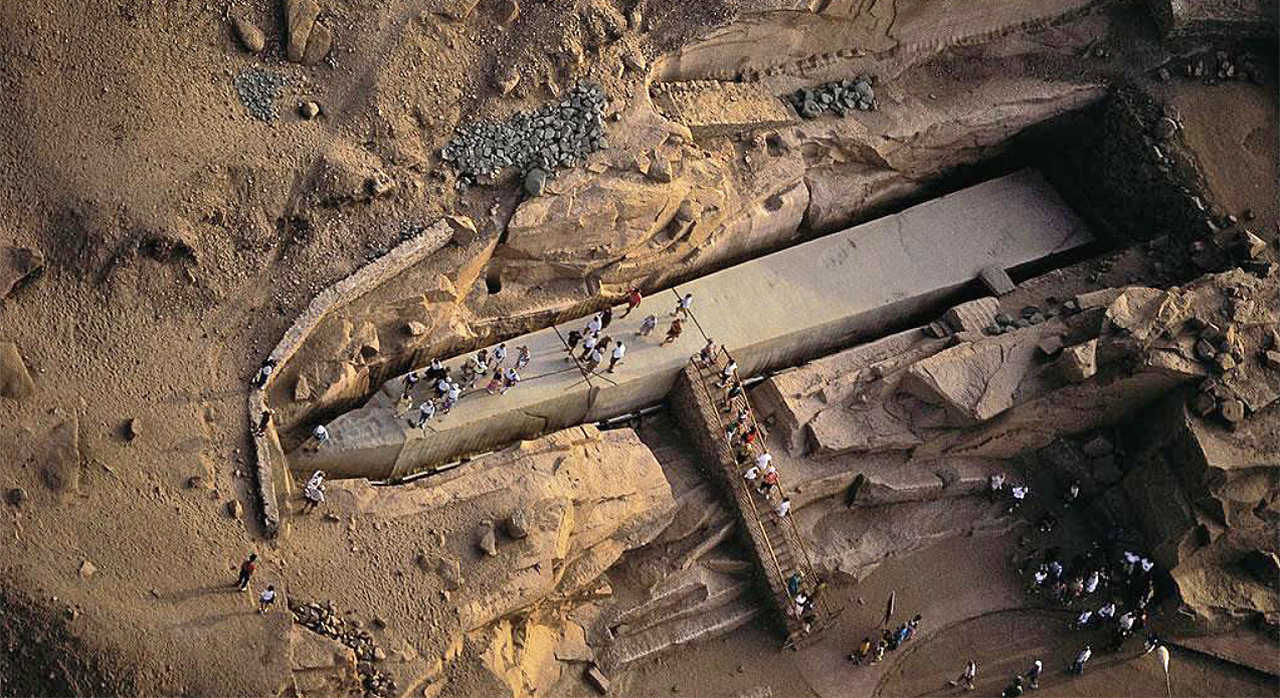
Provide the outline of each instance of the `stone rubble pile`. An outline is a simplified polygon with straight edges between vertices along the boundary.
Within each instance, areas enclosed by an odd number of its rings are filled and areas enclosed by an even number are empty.
[[[357,666],[366,696],[387,696],[395,694],[397,687],[394,679],[374,667],[372,663],[386,659],[386,652],[377,645],[371,633],[361,628],[358,621],[349,621],[340,617],[333,602],[321,603],[305,603],[290,601],[289,606],[295,622],[319,634],[330,637],[353,650],[358,661]]]
[[[993,324],[984,328],[983,333],[989,336],[997,335],[1036,325],[1058,316],[1059,314],[1068,315],[1074,314],[1079,311],[1079,306],[1074,299],[1068,299],[1062,303],[1061,311],[1049,309],[1042,309],[1036,306],[1028,306],[1023,308],[1019,317],[1013,317],[1005,313],[999,313],[995,315]]]
[[[1226,51],[1218,50],[1187,57],[1181,67],[1185,78],[1202,80],[1206,84],[1211,85],[1241,79],[1260,85],[1266,75],[1255,58],[1247,53],[1243,53],[1233,56]],[[1159,76],[1164,82],[1168,80],[1169,72],[1167,68],[1160,68]]]
[[[584,83],[571,89],[562,102],[546,105],[530,112],[518,112],[502,122],[483,121],[459,129],[442,150],[441,157],[458,172],[457,186],[461,190],[480,181],[493,182],[505,168],[514,167],[520,171],[527,191],[532,195],[540,194],[547,178],[556,168],[573,167],[589,154],[607,147],[603,117],[609,99],[600,87]]]
[[[787,97],[795,109],[803,118],[810,119],[817,118],[824,111],[830,110],[842,117],[852,110],[869,111],[877,110],[879,105],[874,92],[874,86],[877,81],[875,76],[862,74],[853,78],[825,83],[813,88],[801,88]]]
[[[288,82],[283,75],[260,68],[253,68],[239,73],[234,80],[234,87],[241,103],[251,115],[263,121],[273,121],[280,115],[275,102]]]

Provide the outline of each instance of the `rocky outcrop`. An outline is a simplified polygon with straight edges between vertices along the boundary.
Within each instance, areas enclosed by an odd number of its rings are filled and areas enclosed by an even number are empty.
[[[22,400],[30,396],[35,391],[35,385],[21,356],[16,345],[12,342],[0,342],[0,396],[16,400]]]
[[[627,551],[650,543],[670,523],[675,507],[670,487],[652,454],[630,429],[602,431],[586,426],[558,432],[478,459],[449,471],[400,486],[377,487],[362,479],[330,482],[325,509],[334,521],[350,520],[349,531],[368,530],[379,552],[375,559],[346,555],[347,545],[334,550],[356,574],[386,575],[383,559],[411,560],[413,584],[399,584],[385,594],[379,613],[388,617],[388,628],[376,632],[380,646],[393,648],[403,641],[415,643],[423,654],[395,670],[397,686],[417,691],[439,672],[438,660],[450,661],[461,651],[494,674],[494,688],[505,686],[512,696],[544,693],[561,673],[555,651],[576,656],[584,652],[562,647],[567,617],[582,605],[612,594],[602,574]],[[293,596],[336,599],[342,608],[360,594],[339,580],[310,580],[306,588],[293,590]],[[294,522],[295,530],[305,527],[308,536],[322,535],[339,527],[313,519]],[[476,547],[481,528],[494,536],[493,555]],[[522,520],[518,538],[505,523],[516,516]],[[389,536],[387,529],[406,532]]]

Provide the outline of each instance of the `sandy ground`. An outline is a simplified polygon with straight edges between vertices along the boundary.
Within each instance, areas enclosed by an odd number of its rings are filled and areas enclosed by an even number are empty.
[[[765,617],[726,638],[695,646],[634,668],[616,682],[620,695],[781,696],[959,695],[964,691],[944,690],[946,681],[958,675],[970,652],[980,665],[978,690],[970,695],[998,695],[1015,672],[1025,670],[1038,657],[1046,666],[1041,692],[1045,695],[1137,696],[1162,694],[1162,678],[1153,659],[1138,660],[1142,642],[1132,639],[1120,656],[1098,652],[1085,677],[1069,680],[1061,672],[1085,640],[1100,648],[1106,637],[1082,636],[1068,629],[1071,613],[1034,607],[1039,603],[1026,595],[1010,563],[1022,533],[1009,534],[953,539],[886,562],[858,585],[836,583],[830,593],[831,607],[845,609],[819,642],[796,653],[780,649],[779,634]],[[1276,679],[1200,655],[1174,650],[1175,695],[1259,696],[1276,694]],[[856,667],[845,659],[863,637],[877,632],[890,591],[897,593],[894,626],[917,613],[923,615],[922,633],[879,665]],[[1020,649],[1008,655],[1011,643]]]

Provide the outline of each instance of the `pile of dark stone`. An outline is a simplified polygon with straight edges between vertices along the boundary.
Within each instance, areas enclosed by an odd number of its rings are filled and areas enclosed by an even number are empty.
[[[363,629],[359,621],[349,621],[340,617],[333,602],[321,603],[305,603],[290,601],[289,605],[295,622],[319,634],[332,638],[353,650],[357,659],[357,667],[366,696],[389,696],[396,693],[396,683],[391,677],[374,667],[373,663],[386,659],[386,652],[377,645],[371,633]]]
[[[287,80],[283,75],[261,68],[252,68],[239,73],[234,80],[234,87],[241,103],[251,115],[263,121],[271,121],[279,117],[276,101],[287,84]]]
[[[875,96],[874,87],[877,81],[876,76],[863,74],[853,78],[825,83],[814,88],[801,88],[787,97],[795,109],[803,118],[810,119],[816,118],[826,111],[831,111],[841,117],[854,110],[871,111],[878,109],[878,102]]]
[[[572,88],[561,102],[544,106],[529,112],[518,112],[502,122],[479,122],[458,129],[440,154],[458,173],[457,186],[462,189],[479,182],[493,182],[506,168],[516,168],[524,178],[525,189],[532,195],[540,195],[547,177],[559,167],[571,168],[588,155],[606,147],[603,116],[608,97],[600,87],[590,84],[582,84]]]
[[[995,323],[984,328],[983,333],[989,336],[997,335],[1040,324],[1056,316],[1060,313],[1052,309],[1042,309],[1036,306],[1027,306],[1022,309],[1019,317],[1013,317],[1006,313],[999,313],[994,317]],[[1079,311],[1079,306],[1074,299],[1066,299],[1061,306],[1061,314],[1066,315],[1074,314]]]

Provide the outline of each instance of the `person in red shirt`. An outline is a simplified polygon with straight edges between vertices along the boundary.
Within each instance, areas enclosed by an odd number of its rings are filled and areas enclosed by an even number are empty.
[[[256,554],[251,554],[241,565],[237,584],[240,591],[247,591],[250,580],[256,569]]]
[[[768,497],[773,488],[777,486],[779,481],[776,469],[772,465],[768,465],[761,479],[761,483],[758,490],[761,495]]]
[[[639,289],[633,287],[627,291],[627,308],[620,317],[625,318],[629,313],[640,305],[642,301],[642,295]]]

